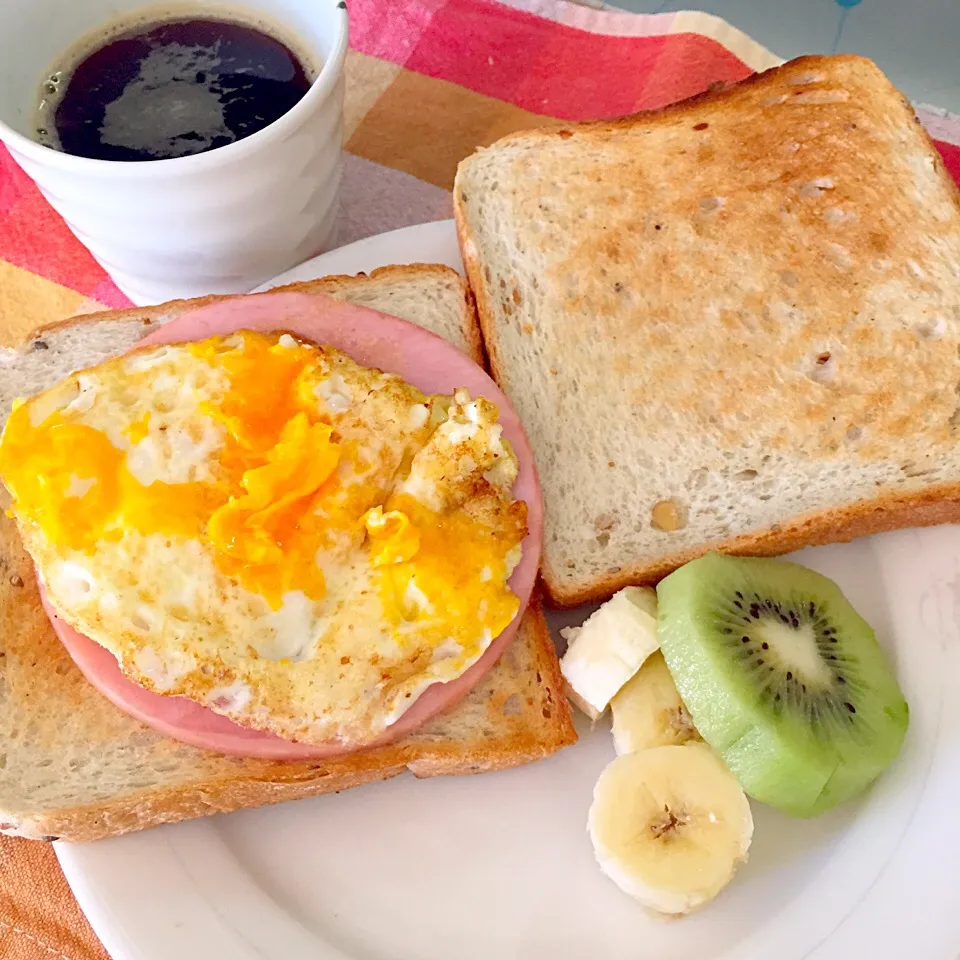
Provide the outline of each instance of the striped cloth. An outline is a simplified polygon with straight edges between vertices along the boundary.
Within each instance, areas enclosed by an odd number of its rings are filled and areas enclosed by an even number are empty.
[[[688,12],[646,16],[591,9],[556,0],[350,0],[351,51],[347,63],[346,129],[347,153],[338,245],[402,226],[450,217],[450,191],[457,162],[476,148],[517,129],[565,121],[609,117],[659,106],[699,92],[715,81],[735,80],[778,63],[775,56],[715,16]],[[83,312],[128,305],[122,294],[44,201],[34,186],[0,147],[0,354],[38,325]],[[107,956],[70,895],[51,849],[39,844],[0,838],[0,955],[8,960],[104,960]],[[960,124],[941,112],[924,108],[921,113],[953,173],[960,174]]]

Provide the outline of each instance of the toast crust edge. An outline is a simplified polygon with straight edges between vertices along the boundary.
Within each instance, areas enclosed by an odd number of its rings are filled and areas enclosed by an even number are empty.
[[[709,543],[697,549],[667,555],[655,562],[636,565],[580,588],[564,589],[555,582],[551,591],[547,570],[542,571],[550,605],[564,608],[604,600],[627,585],[653,585],[685,563],[712,552],[736,555],[775,557],[808,547],[843,543],[871,535],[911,528],[920,528],[960,522],[960,484],[945,484],[914,492],[880,494],[878,497],[783,521],[778,528],[772,527],[726,540]]]
[[[425,275],[453,280],[459,284],[463,298],[463,309],[460,319],[461,332],[469,346],[469,356],[480,365],[484,367],[484,350],[478,324],[474,322],[476,314],[472,293],[461,275],[447,265],[430,263],[416,263],[407,265],[389,265],[353,275],[339,274],[308,281],[300,281],[272,288],[269,292],[312,293],[329,293],[345,287],[361,287],[370,282],[394,279],[412,280]],[[190,299],[177,299],[154,305],[102,311],[75,316],[40,326],[24,337],[21,346],[27,346],[33,341],[55,331],[89,322],[131,321],[151,325],[148,314],[171,314],[175,315],[212,304],[232,300],[250,294],[223,294]]]

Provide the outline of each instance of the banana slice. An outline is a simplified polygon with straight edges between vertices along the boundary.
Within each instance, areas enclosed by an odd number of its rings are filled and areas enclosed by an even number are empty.
[[[653,910],[668,914],[686,914],[714,898],[733,877],[737,864],[746,859],[754,827],[748,800],[736,780],[708,745],[693,742],[680,746],[662,746],[618,757],[605,768],[595,787],[587,825],[599,866],[622,890]]]
[[[615,750],[618,756],[649,748],[668,745],[677,745],[700,738],[681,699],[660,651],[656,651],[648,657],[634,677],[629,680],[611,700],[612,728]]]
[[[627,587],[616,594],[589,617],[581,627],[567,628],[560,632],[570,643],[561,663],[561,670],[566,682],[567,696],[594,721],[604,712],[613,696],[637,671],[648,656],[659,648],[656,623],[657,611],[656,592],[648,588]]]

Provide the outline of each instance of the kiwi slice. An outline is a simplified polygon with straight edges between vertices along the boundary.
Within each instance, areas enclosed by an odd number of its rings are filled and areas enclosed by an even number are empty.
[[[719,753],[749,796],[793,815],[811,817],[861,793],[898,755],[908,724],[908,706],[872,630],[830,579],[792,562],[712,554],[687,564],[663,580],[658,587],[659,629],[663,656],[699,734]]]

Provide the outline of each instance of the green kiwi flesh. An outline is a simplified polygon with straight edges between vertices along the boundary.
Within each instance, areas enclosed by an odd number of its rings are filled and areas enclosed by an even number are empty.
[[[721,756],[749,796],[796,816],[813,817],[863,792],[898,755],[908,724],[908,706],[874,633],[831,580],[798,564],[777,560],[710,555],[686,564],[658,585],[659,626],[662,654],[698,732]]]

